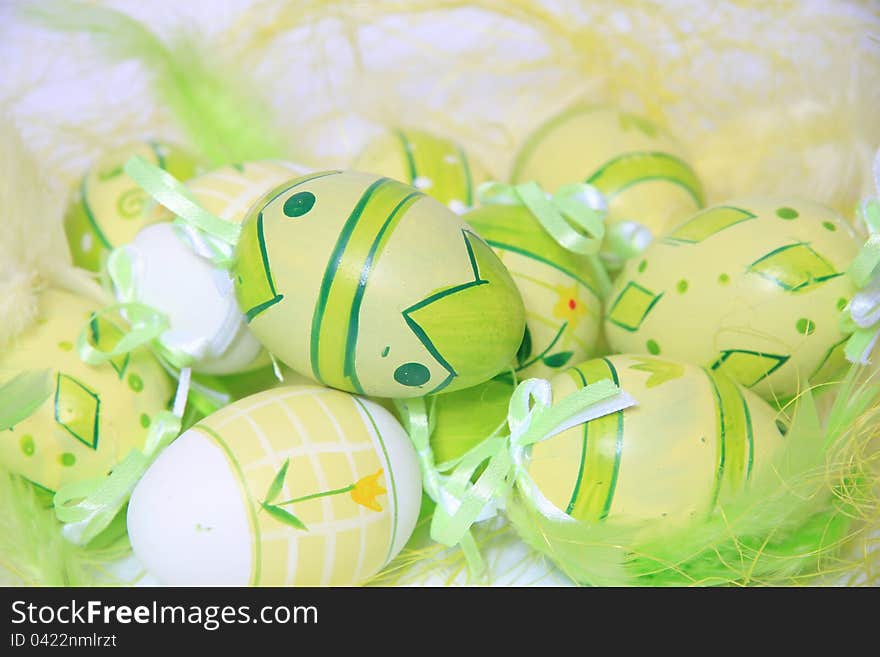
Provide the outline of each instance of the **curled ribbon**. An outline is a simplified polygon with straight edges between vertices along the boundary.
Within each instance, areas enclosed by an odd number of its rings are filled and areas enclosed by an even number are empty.
[[[870,355],[880,336],[880,150],[877,151],[873,166],[873,174],[877,197],[864,200],[860,207],[860,215],[869,233],[868,239],[863,246],[847,272],[858,290],[850,302],[847,309],[848,315],[844,315],[841,322],[843,330],[853,333],[845,347],[845,354],[848,360],[854,363],[868,364]]]
[[[401,400],[397,402],[417,451],[422,471],[425,491],[437,504],[431,527],[431,539],[448,546],[461,545],[470,565],[478,572],[483,568],[469,529],[478,520],[492,516],[514,485],[542,514],[553,518],[571,520],[568,516],[553,506],[537,489],[527,471],[528,455],[533,444],[550,438],[572,427],[635,405],[637,401],[609,380],[601,380],[580,389],[553,404],[550,382],[542,379],[527,379],[517,386],[510,400],[507,422],[509,434],[505,436],[492,435],[459,458],[436,466],[430,446],[430,422],[423,399]],[[485,468],[473,484],[473,476],[485,462]],[[451,474],[440,474],[452,466]]]
[[[62,534],[69,542],[79,545],[86,545],[106,529],[128,501],[133,489],[156,458],[181,432],[181,420],[186,403],[190,380],[190,369],[183,369],[181,374],[172,411],[162,411],[155,416],[146,438],[143,450],[133,449],[106,477],[72,483],[60,488],[53,497],[56,517],[63,523]]]
[[[544,192],[536,182],[530,182],[514,185],[491,181],[478,186],[477,193],[480,203],[525,206],[549,235],[566,250],[589,257],[603,296],[611,286],[605,268],[596,256],[602,247],[606,232],[604,220],[607,213],[607,206],[603,196],[594,186],[584,183],[576,183],[563,186],[552,196]]]
[[[521,205],[527,207],[551,237],[567,250],[584,255],[595,255],[599,252],[605,233],[604,219],[607,209],[604,198],[596,188],[583,182],[563,186],[552,196],[545,193],[536,182],[530,182],[514,185],[491,181],[481,184],[477,191],[479,200],[485,204]]]
[[[77,349],[81,360],[89,364],[98,365],[130,352],[144,345],[152,344],[159,358],[179,368],[190,366],[193,360],[193,354],[188,350],[174,349],[162,344],[161,337],[170,327],[170,323],[166,315],[152,307],[137,301],[132,263],[124,246],[111,252],[107,262],[107,274],[115,290],[119,303],[110,305],[93,314],[81,331],[77,339]],[[123,330],[121,336],[108,351],[100,349],[91,339],[94,324],[99,318],[119,312],[128,323],[128,330]]]
[[[232,251],[239,238],[241,227],[238,223],[225,220],[210,213],[195,200],[186,186],[166,171],[148,162],[140,156],[133,156],[126,164],[124,169],[128,176],[156,201],[176,215],[175,223],[181,236],[197,254],[210,260],[217,266],[227,269],[231,266]]]

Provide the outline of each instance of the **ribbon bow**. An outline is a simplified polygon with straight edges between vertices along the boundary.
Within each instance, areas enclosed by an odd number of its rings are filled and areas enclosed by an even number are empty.
[[[852,334],[845,347],[845,356],[853,363],[868,364],[870,355],[880,336],[880,150],[877,151],[873,166],[873,174],[877,197],[865,199],[860,206],[860,215],[869,233],[869,237],[854,260],[847,272],[859,291],[854,295],[847,308],[848,314],[842,318],[842,328]]]
[[[457,459],[440,465],[435,464],[430,445],[430,422],[423,399],[398,400],[398,404],[417,452],[422,471],[425,491],[437,504],[431,527],[431,539],[448,546],[461,545],[472,571],[482,573],[483,565],[469,529],[475,522],[494,516],[512,486],[517,485],[521,493],[530,500],[541,513],[553,518],[570,519],[563,512],[555,508],[536,487],[527,472],[527,463],[531,445],[550,438],[570,428],[597,418],[635,405],[636,401],[609,380],[602,380],[580,389],[554,404],[550,383],[542,379],[527,379],[517,386],[510,400],[507,422],[509,434],[501,437],[497,432]],[[471,483],[475,472],[484,462],[486,466],[475,482]],[[440,474],[450,468],[451,474]]]
[[[106,529],[128,501],[133,489],[156,458],[181,432],[181,419],[186,405],[190,380],[190,370],[182,371],[172,411],[162,411],[156,415],[148,433],[143,450],[133,449],[106,477],[72,483],[60,488],[53,497],[56,517],[63,523],[62,534],[68,541],[78,545],[86,545]]]

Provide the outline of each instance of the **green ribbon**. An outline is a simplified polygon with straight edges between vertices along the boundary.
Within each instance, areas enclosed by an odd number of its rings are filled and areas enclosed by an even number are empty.
[[[0,431],[12,429],[18,424],[29,417],[50,398],[54,390],[54,382],[50,370],[29,370],[20,373],[0,386]]]
[[[507,421],[509,435],[491,435],[459,458],[436,466],[430,446],[430,419],[423,399],[401,400],[397,403],[417,452],[423,476],[424,489],[437,504],[431,524],[431,539],[448,546],[461,545],[470,564],[481,564],[470,531],[473,524],[481,518],[491,517],[504,501],[513,486],[543,514],[549,517],[571,519],[548,501],[533,483],[527,471],[527,463],[532,444],[551,438],[569,428],[635,405],[635,400],[609,380],[602,380],[579,389],[556,403],[552,403],[552,390],[549,382],[542,379],[528,379],[519,384],[511,396]],[[472,478],[485,463],[484,468],[475,482]],[[450,474],[441,474],[451,467]]]
[[[151,345],[158,357],[178,368],[190,366],[194,360],[190,350],[171,348],[161,342],[161,335],[170,328],[170,321],[166,315],[151,306],[138,302],[131,259],[123,246],[110,252],[106,267],[108,276],[115,290],[119,303],[109,305],[92,314],[77,338],[76,345],[81,360],[92,365],[100,365],[145,345]],[[122,316],[126,321],[128,327],[109,351],[100,350],[91,340],[91,324],[102,317],[112,314]]]
[[[605,295],[611,285],[606,269],[597,256],[602,247],[606,232],[605,219],[607,209],[604,197],[595,187],[585,183],[576,183],[563,186],[552,196],[544,192],[536,182],[528,182],[514,185],[493,181],[480,184],[477,194],[480,203],[522,206],[526,207],[553,240],[571,252],[588,257],[596,274],[601,294]]]
[[[127,503],[134,488],[157,457],[181,432],[181,420],[188,398],[191,371],[185,368],[181,373],[172,411],[161,411],[154,417],[142,450],[133,449],[104,477],[72,483],[62,487],[54,495],[54,507],[56,516],[63,525],[62,534],[69,542],[79,545],[86,545],[106,529]]]
[[[180,234],[187,239],[191,248],[198,254],[211,260],[215,265],[227,269],[231,266],[232,252],[241,232],[240,224],[225,220],[210,213],[198,203],[187,187],[168,172],[150,163],[140,156],[133,156],[126,164],[124,168],[129,177],[158,203],[172,212],[176,217],[175,223],[180,230]]]
[[[525,206],[554,240],[567,250],[583,255],[596,255],[600,250],[605,233],[604,219],[606,212],[604,199],[594,187],[583,182],[562,186],[551,198],[534,181],[513,185],[492,181],[481,184],[476,192],[481,203]]]
[[[873,173],[877,197],[866,199],[861,203],[859,214],[869,233],[869,237],[848,269],[847,273],[858,290],[848,305],[846,314],[841,318],[841,329],[852,334],[845,347],[846,358],[853,363],[868,364],[870,355],[880,336],[880,150],[878,150],[873,167]]]

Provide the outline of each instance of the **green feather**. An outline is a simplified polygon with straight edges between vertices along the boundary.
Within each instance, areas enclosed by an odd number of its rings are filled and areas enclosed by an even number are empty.
[[[26,17],[46,27],[59,31],[87,33],[111,61],[134,59],[143,64],[151,75],[157,99],[165,105],[187,136],[192,146],[214,167],[252,160],[291,158],[284,133],[279,129],[268,106],[260,96],[255,85],[227,59],[228,54],[219,49],[209,52],[196,46],[196,40],[178,34],[169,42],[164,42],[141,23],[120,12],[88,3],[73,1],[50,0],[32,4],[23,10]]]
[[[847,565],[841,548],[860,530],[853,519],[876,511],[877,501],[869,482],[874,481],[864,462],[857,457],[876,435],[879,412],[880,387],[869,380],[855,367],[838,387],[836,402],[822,428],[811,393],[801,395],[783,453],[743,493],[721,505],[711,515],[677,525],[662,519],[648,521],[613,518],[591,524],[550,520],[537,512],[532,505],[515,495],[508,501],[507,514],[521,537],[533,547],[551,558],[564,573],[580,584],[610,586],[637,585],[667,586],[700,585],[770,585],[791,584],[843,571]]]

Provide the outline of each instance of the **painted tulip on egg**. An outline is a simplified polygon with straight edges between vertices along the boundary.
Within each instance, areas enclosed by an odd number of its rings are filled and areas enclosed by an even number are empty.
[[[512,365],[524,331],[523,302],[508,271],[484,240],[441,203],[398,181],[358,172],[329,171],[313,174],[285,183],[264,196],[249,212],[236,248],[233,274],[239,306],[248,318],[250,329],[270,352],[297,371],[338,389],[384,397],[411,397],[465,388],[485,381]]]
[[[312,385],[275,388],[235,402],[198,423],[166,449],[147,472],[132,495],[128,513],[129,534],[134,552],[155,579],[169,585],[242,585],[345,586],[361,584],[388,563],[403,547],[415,527],[421,500],[421,480],[416,455],[406,433],[393,416],[374,402],[339,391]]]

